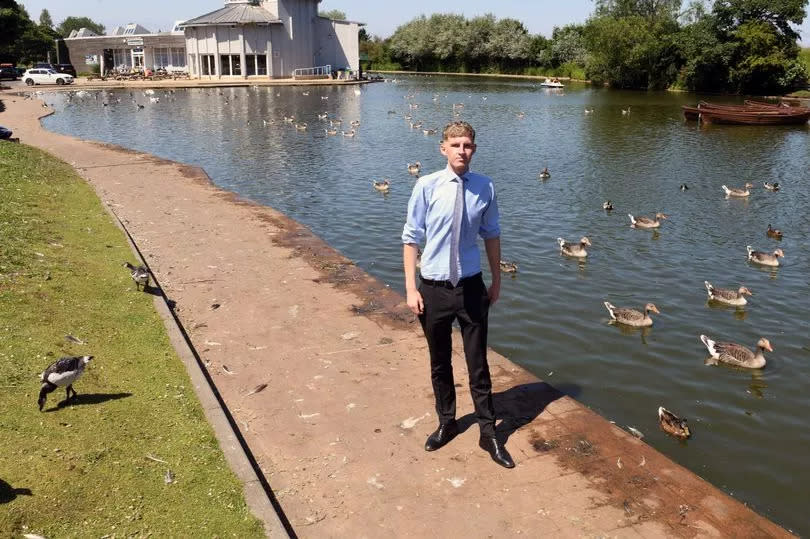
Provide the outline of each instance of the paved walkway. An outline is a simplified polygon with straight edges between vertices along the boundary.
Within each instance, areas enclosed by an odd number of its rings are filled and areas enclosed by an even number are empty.
[[[535,537],[787,537],[788,533],[580,404],[494,352],[490,355],[500,431],[518,465],[513,471],[498,467],[479,449],[462,359],[456,361],[462,434],[442,450],[426,454],[422,444],[436,424],[424,341],[401,299],[296,223],[276,211],[241,200],[211,185],[203,171],[158,159],[152,156],[54,134],[41,129],[36,117],[44,113],[40,102],[3,95],[7,109],[0,117],[24,142],[44,149],[72,164],[93,186],[100,197],[126,224],[177,311],[294,529],[301,537],[350,536],[476,537],[529,535]]]

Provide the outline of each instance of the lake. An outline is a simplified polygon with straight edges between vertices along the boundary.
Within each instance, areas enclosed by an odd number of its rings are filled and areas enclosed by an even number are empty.
[[[57,132],[113,143],[204,168],[218,186],[277,209],[302,222],[369,273],[403,293],[400,234],[414,181],[405,164],[420,160],[424,173],[445,167],[436,137],[411,128],[403,115],[439,131],[456,113],[477,128],[479,149],[471,168],[495,178],[501,212],[503,259],[518,262],[518,273],[504,276],[501,299],[490,315],[490,346],[621,426],[640,429],[646,442],[766,516],[800,534],[809,535],[810,471],[804,460],[810,444],[808,382],[810,378],[810,286],[808,232],[810,225],[810,127],[706,127],[684,122],[679,107],[706,97],[693,94],[612,91],[571,84],[563,91],[541,89],[536,81],[412,76],[363,87],[359,96],[351,87],[268,87],[177,90],[148,96],[139,91],[88,92],[84,97],[47,94],[46,99],[57,111],[42,123]],[[762,335],[774,345],[765,368],[754,372],[703,364],[708,354],[699,339],[700,333],[752,347]],[[649,330],[628,330],[610,324],[604,301],[638,308],[652,301],[661,312]],[[754,293],[744,310],[708,305],[704,280],[723,287],[746,286]],[[688,420],[694,436],[685,443],[669,437],[657,427],[657,408],[662,405]],[[783,266],[775,270],[756,268],[746,261],[746,245],[766,251],[784,249]],[[560,256],[556,237],[577,240],[585,234],[593,242],[585,263]],[[319,112],[348,122],[358,120],[357,137],[327,136]],[[659,210],[669,216],[658,232],[632,229],[627,214],[652,215]],[[720,185],[740,187],[749,180],[755,187],[749,199],[726,199]],[[391,179],[391,192],[385,196],[372,188],[372,180]],[[781,242],[765,236],[768,223],[785,232]],[[305,132],[282,120],[286,115],[309,125]],[[763,181],[780,183],[780,192],[763,190]],[[545,165],[552,173],[550,180],[537,178]],[[601,206],[609,198],[616,209],[608,214]]]

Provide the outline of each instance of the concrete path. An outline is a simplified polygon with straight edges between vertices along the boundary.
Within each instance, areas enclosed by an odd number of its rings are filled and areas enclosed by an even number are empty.
[[[529,535],[535,537],[785,537],[789,534],[593,412],[494,352],[490,354],[500,432],[518,465],[513,471],[498,467],[478,446],[462,357],[456,359],[461,435],[441,451],[426,454],[422,445],[436,423],[424,340],[400,297],[367,275],[301,226],[276,211],[247,202],[211,185],[203,171],[142,154],[46,132],[36,120],[44,112],[40,102],[2,95],[6,108],[0,119],[27,143],[44,149],[72,164],[127,226],[168,296],[176,301],[176,310],[297,534],[303,537],[347,536],[480,537]]]

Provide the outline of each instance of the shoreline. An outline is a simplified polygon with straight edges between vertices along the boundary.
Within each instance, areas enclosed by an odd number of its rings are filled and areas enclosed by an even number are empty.
[[[294,528],[302,536],[384,534],[408,531],[413,535],[589,535],[606,533],[631,537],[718,535],[788,537],[789,533],[495,352],[489,352],[497,411],[502,421],[498,429],[519,466],[504,472],[478,448],[470,400],[461,389],[458,402],[462,434],[444,450],[428,454],[421,447],[435,425],[424,338],[400,296],[369,276],[297,222],[274,210],[242,199],[213,185],[204,171],[135,151],[47,132],[38,121],[45,111],[38,102],[4,94],[7,110],[0,117],[26,143],[38,146],[71,163],[127,226],[169,297],[177,302],[176,312]],[[467,383],[457,337],[454,333],[456,368],[462,388]],[[269,386],[252,397],[246,395],[260,381]]]
[[[375,70],[371,69],[366,72],[370,73],[393,74],[422,75],[434,75],[449,76],[472,77],[512,78],[530,80],[543,80],[553,78],[563,81],[591,84],[590,80],[575,79],[570,77],[556,76],[532,75],[504,74],[470,73],[444,72],[430,72],[394,70]]]

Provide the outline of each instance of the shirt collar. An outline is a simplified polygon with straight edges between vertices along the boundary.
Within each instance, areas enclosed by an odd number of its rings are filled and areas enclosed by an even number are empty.
[[[445,181],[449,182],[459,178],[465,181],[469,179],[470,170],[463,174],[464,175],[459,176],[451,169],[449,164],[445,169],[444,177]]]

